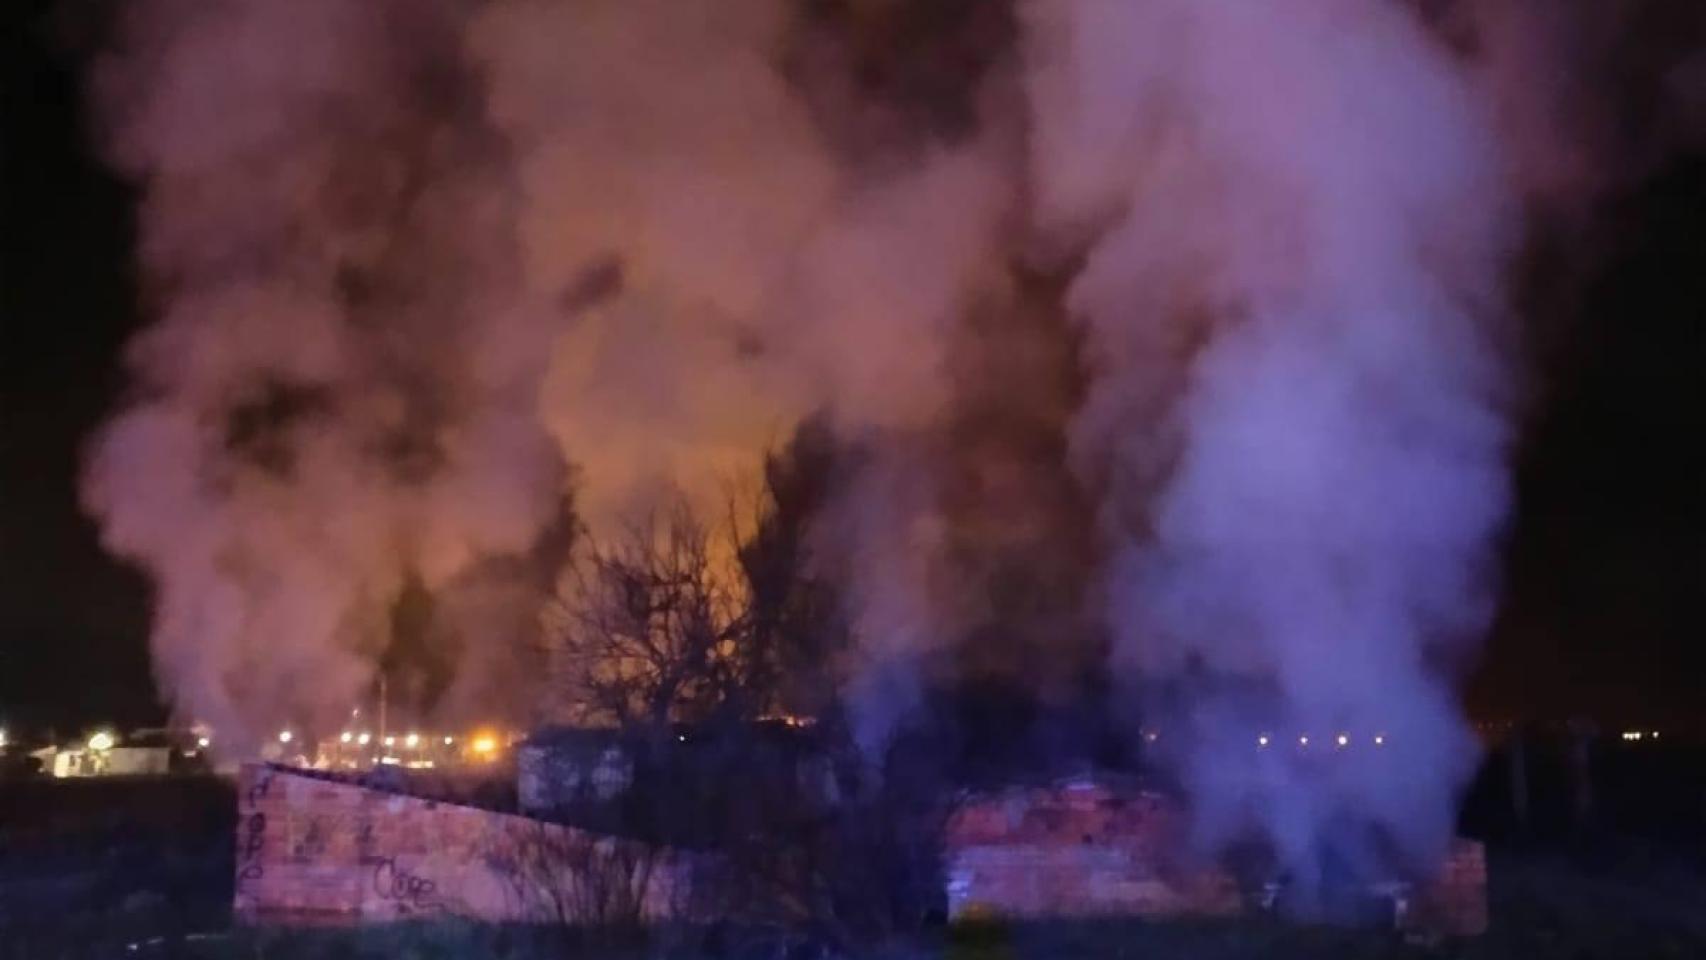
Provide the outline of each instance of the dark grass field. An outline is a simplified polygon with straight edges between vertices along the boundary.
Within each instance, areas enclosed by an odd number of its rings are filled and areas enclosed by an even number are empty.
[[[236,795],[230,782],[211,776],[150,777],[55,780],[42,778],[0,781],[0,958],[118,956],[111,951],[140,938],[221,929],[229,925]]]
[[[932,930],[903,942],[867,947],[851,955],[872,960],[1067,960],[1122,957],[1203,960],[1349,960],[1365,958],[1460,958],[1464,960],[1706,960],[1706,802],[1700,753],[1679,749],[1667,753],[1621,754],[1606,758],[1596,822],[1587,828],[1568,823],[1556,778],[1541,755],[1534,766],[1534,808],[1527,828],[1518,832],[1504,811],[1502,761],[1492,758],[1465,811],[1466,828],[1490,839],[1491,932],[1464,942],[1410,943],[1383,931],[1301,927],[1260,918],[1218,923],[1085,922]],[[230,919],[234,798],[230,784],[214,777],[0,781],[0,958],[178,957],[228,959],[575,957],[786,960],[828,957],[818,946],[747,932],[669,929],[638,945],[512,928],[443,925],[333,931],[233,930]]]
[[[1592,960],[1696,960],[1706,956],[1706,887],[1699,876],[1680,877],[1646,873],[1639,863],[1628,873],[1585,870],[1574,864],[1546,861],[1530,863],[1495,862],[1493,930],[1481,939],[1413,944],[1381,931],[1302,927],[1267,919],[1206,923],[1091,922],[969,927],[931,931],[900,942],[869,946],[845,956],[862,960],[1096,960],[1151,958],[1190,960]],[[501,958],[594,957],[615,960],[711,960],[811,960],[838,955],[814,945],[758,935],[714,936],[700,929],[657,932],[645,943],[624,943],[509,928],[440,924],[336,931],[228,930],[209,937],[145,941],[128,950],[117,936],[83,939],[73,933],[58,944],[38,940],[40,952],[13,952],[13,956],[49,957],[96,956],[191,957],[203,960],[379,960],[383,958]]]

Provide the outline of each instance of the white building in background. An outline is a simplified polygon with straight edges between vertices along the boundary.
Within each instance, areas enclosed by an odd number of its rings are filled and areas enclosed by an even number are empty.
[[[163,775],[170,771],[171,748],[163,746],[115,746],[105,750],[96,750],[85,747],[58,750],[54,753],[51,772],[56,777]]]
[[[53,749],[50,759],[45,760],[44,766],[56,778],[78,777],[95,775],[94,752],[81,748]]]
[[[105,776],[138,776],[167,774],[171,770],[174,751],[173,741],[161,731],[140,731],[126,742],[109,730],[99,730],[84,743],[39,751],[45,769],[57,778]]]

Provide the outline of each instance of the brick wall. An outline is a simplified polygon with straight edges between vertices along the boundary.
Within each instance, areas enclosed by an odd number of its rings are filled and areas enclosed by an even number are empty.
[[[1079,781],[1048,789],[1017,789],[981,797],[964,806],[950,822],[946,838],[948,906],[951,919],[991,915],[1030,918],[1058,916],[1134,915],[1150,917],[1227,916],[1246,909],[1236,883],[1229,873],[1191,858],[1183,846],[1185,827],[1181,811],[1161,795],[1137,790],[1117,790],[1092,781]],[[1472,936],[1485,932],[1488,921],[1484,851],[1480,843],[1459,839],[1438,878],[1424,885],[1388,885],[1400,908],[1395,919],[1400,929],[1423,935]]]
[[[1183,834],[1176,812],[1158,795],[1142,792],[1123,794],[1093,783],[1078,782],[1052,790],[1017,789],[968,804],[950,821],[947,837],[948,908],[951,919],[989,914],[1016,917],[1123,915],[1151,916],[1224,915],[1237,912],[1241,905],[1236,885],[1227,873],[1187,857],[1179,841]]]
[[[1459,838],[1439,875],[1430,883],[1419,888],[1407,904],[1399,922],[1401,928],[1429,934],[1452,936],[1477,936],[1486,932],[1489,922],[1485,852],[1482,843]]]
[[[243,767],[239,781],[235,913],[251,923],[362,923],[448,915],[488,921],[565,922],[682,917],[688,913],[693,864],[683,856],[526,818],[384,791],[260,763]],[[950,822],[946,840],[949,915],[956,920],[987,914],[1017,917],[1124,915],[1161,917],[1235,914],[1244,908],[1233,878],[1184,854],[1181,813],[1158,795],[1080,782],[1049,790],[1013,790],[969,802]],[[1412,932],[1464,936],[1484,933],[1488,920],[1484,850],[1480,844],[1460,839],[1439,878],[1405,897],[1398,924]]]
[[[657,920],[685,911],[691,866],[685,858],[639,845],[508,814],[392,793],[270,765],[243,766],[239,780],[235,912],[240,920],[256,923],[359,923],[448,915],[488,921],[571,922],[635,919]]]

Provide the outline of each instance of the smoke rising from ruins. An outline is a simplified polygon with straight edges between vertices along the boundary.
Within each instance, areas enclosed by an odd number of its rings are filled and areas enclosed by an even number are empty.
[[[1227,835],[1259,825],[1293,866],[1315,863],[1325,826],[1343,818],[1395,827],[1388,840],[1423,862],[1451,835],[1454,797],[1474,755],[1451,695],[1452,644],[1476,638],[1490,612],[1490,548],[1505,506],[1500,376],[1486,325],[1500,310],[1496,280],[1511,222],[1491,125],[1452,62],[1398,6],[1331,2],[1291,8],[1154,3],[1080,5],[1035,31],[1056,41],[1038,50],[1033,81],[1045,223],[1105,222],[1067,296],[1100,362],[1074,431],[1075,454],[1105,478],[1101,520],[1112,544],[1104,573],[1115,660],[1148,677],[1180,677],[1178,699],[1151,710],[1158,737],[1183,738],[1176,761],[1199,804],[1199,827]],[[1377,732],[1402,745],[1402,758],[1331,764],[1297,746],[1313,731],[1319,755],[1344,731],[1365,751]],[[1253,752],[1259,730],[1284,736],[1284,745]],[[1077,98],[1084,88],[1101,92],[1091,111]]]
[[[135,4],[96,81],[112,160],[142,185],[139,260],[155,322],[129,349],[134,395],[91,445],[84,494],[110,549],[143,565],[156,586],[153,646],[160,683],[177,708],[250,747],[281,723],[334,723],[369,690],[405,593],[430,596],[440,709],[466,719],[530,701],[539,675],[528,640],[579,522],[594,534],[676,492],[706,508],[809,416],[861,453],[814,532],[823,564],[841,572],[859,652],[843,678],[861,739],[879,746],[918,698],[928,666],[952,646],[962,666],[1067,699],[1098,671],[1141,709],[1195,803],[1207,845],[1259,831],[1302,870],[1347,818],[1382,837],[1338,855],[1437,856],[1473,754],[1452,687],[1489,614],[1489,554],[1505,508],[1506,370],[1492,333],[1504,307],[1497,281],[1515,237],[1516,164],[1479,73],[1402,3],[1331,0],[1288,5],[1042,0],[1017,4],[641,0],[148,1]],[[1391,737],[1392,757],[1340,766],[1254,747],[1257,731]]]

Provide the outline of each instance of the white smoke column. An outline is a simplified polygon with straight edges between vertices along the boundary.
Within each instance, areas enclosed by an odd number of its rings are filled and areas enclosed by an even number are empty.
[[[1458,70],[1401,5],[1370,0],[1323,0],[1286,4],[1152,0],[1065,0],[1028,8],[1039,219],[1059,244],[1095,238],[1068,304],[1087,324],[1094,382],[1075,435],[1083,474],[1102,488],[1104,527],[1114,554],[1105,587],[1119,664],[1150,679],[1175,677],[1187,692],[1156,730],[1195,803],[1203,842],[1214,847],[1256,832],[1269,839],[1307,892],[1327,869],[1425,868],[1442,854],[1475,750],[1455,703],[1452,672],[1490,613],[1489,551],[1507,503],[1498,365],[1488,343],[1510,213],[1488,118]],[[1335,757],[1338,733],[1354,738]]]

